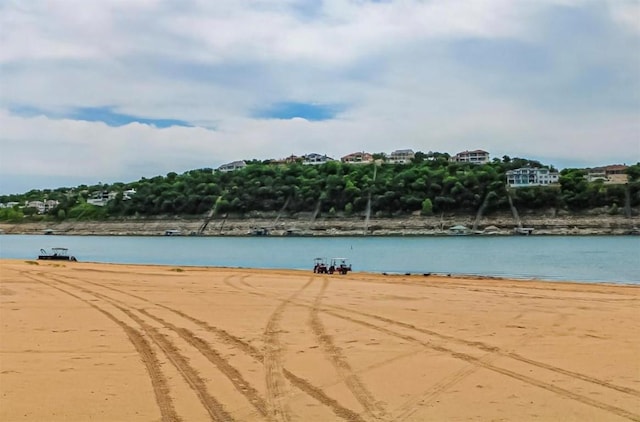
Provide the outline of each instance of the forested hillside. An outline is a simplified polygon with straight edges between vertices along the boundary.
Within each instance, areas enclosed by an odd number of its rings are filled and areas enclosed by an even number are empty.
[[[327,215],[363,215],[370,206],[372,216],[395,216],[419,211],[424,215],[455,212],[475,214],[481,207],[485,215],[510,209],[509,194],[518,210],[561,209],[578,211],[607,206],[610,213],[622,213],[640,205],[640,164],[628,167],[629,184],[615,184],[586,181],[584,169],[563,169],[558,185],[510,189],[505,186],[505,171],[528,166],[545,167],[542,163],[525,159],[505,157],[484,165],[451,163],[445,155],[436,154],[428,156],[420,155],[411,165],[369,164],[351,165],[333,162],[317,166],[294,164],[279,165],[253,160],[243,169],[226,173],[205,169],[192,170],[181,174],[172,173],[129,183],[119,183],[50,190],[33,190],[22,195],[0,196],[0,202],[54,199],[61,203],[46,215],[38,215],[32,210],[15,207],[0,210],[0,220],[13,221],[24,219],[65,219],[94,220],[112,217],[204,214],[215,208],[217,214],[229,213],[243,215],[253,211],[283,211],[289,213],[307,212]],[[103,208],[88,204],[87,199],[96,192],[118,192]],[[137,193],[127,200],[123,194],[126,189],[135,189]]]

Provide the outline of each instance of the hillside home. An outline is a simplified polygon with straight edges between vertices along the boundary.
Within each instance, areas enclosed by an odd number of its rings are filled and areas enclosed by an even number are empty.
[[[55,208],[59,205],[59,201],[55,200],[48,200],[44,201],[30,201],[26,203],[25,207],[30,208],[34,208],[38,210],[38,214],[42,214],[46,213]]]
[[[93,194],[91,198],[87,199],[87,203],[96,206],[105,206],[107,203],[109,201],[116,198],[117,192],[100,191]]]
[[[0,208],[12,208],[21,204],[18,202],[11,201],[11,202],[4,203],[0,203]]]
[[[624,184],[628,182],[628,177],[626,173],[628,166],[624,165],[611,165],[609,166],[589,169],[586,177],[589,182],[592,182],[600,180],[604,181],[604,183],[613,184]]]
[[[303,158],[303,164],[306,165],[320,165],[326,163],[330,161],[335,161],[334,159],[330,157],[325,154],[325,155],[314,153],[309,153],[311,154],[304,155]]]
[[[299,157],[293,154],[289,156],[284,158],[277,159],[273,159],[269,161],[270,164],[279,165],[284,165],[298,163],[296,162],[302,161],[303,157]]]
[[[386,161],[392,164],[403,164],[410,163],[415,156],[414,150],[409,149],[404,149],[400,150],[393,151],[388,157]]]
[[[230,163],[224,164],[219,167],[218,167],[217,171],[224,172],[230,172],[244,168],[247,165],[245,161],[235,161]]]
[[[490,159],[488,152],[483,150],[475,150],[473,151],[463,151],[458,153],[450,158],[450,162],[470,163],[479,165],[489,163]]]
[[[369,163],[373,162],[373,155],[369,153],[364,152],[355,152],[342,157],[341,162],[348,164],[356,164]]]
[[[552,172],[546,168],[527,168],[529,167],[506,171],[507,184],[511,187],[519,187],[542,186],[557,183],[559,179],[559,174],[556,172]]]

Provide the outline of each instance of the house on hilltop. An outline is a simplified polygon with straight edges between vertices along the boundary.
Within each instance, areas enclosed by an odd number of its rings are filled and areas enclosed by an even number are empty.
[[[309,153],[311,154],[304,155],[302,164],[307,165],[319,165],[324,164],[330,161],[335,161],[334,159],[330,157],[325,154],[324,155],[316,153]]]
[[[624,165],[611,165],[607,166],[589,169],[586,178],[590,182],[601,180],[605,183],[610,184],[624,184],[628,182],[628,177],[626,173],[628,166]]]
[[[556,172],[552,172],[547,168],[527,167],[523,168],[506,171],[507,184],[511,187],[519,187],[542,186],[559,182],[559,174]]]
[[[236,161],[226,164],[224,164],[219,167],[218,167],[217,171],[225,172],[229,172],[241,169],[247,166],[246,162],[242,160],[243,161]]]
[[[481,150],[477,150],[469,151],[468,150],[460,152],[450,158],[450,162],[468,163],[477,164],[484,164],[489,163],[490,159],[488,151]]]
[[[394,151],[387,157],[387,161],[392,164],[403,164],[410,163],[415,156],[415,152],[411,149],[403,149]]]
[[[358,164],[369,163],[373,162],[373,155],[369,153],[362,151],[364,152],[356,152],[346,155],[341,158],[341,162],[348,164]]]

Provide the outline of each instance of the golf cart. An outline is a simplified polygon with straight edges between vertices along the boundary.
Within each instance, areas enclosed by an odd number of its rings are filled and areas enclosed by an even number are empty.
[[[313,268],[314,273],[323,274],[327,274],[328,270],[326,262],[326,258],[322,258],[318,257],[319,258],[314,258],[314,270]]]
[[[346,275],[352,268],[350,264],[347,264],[348,258],[331,258],[331,264],[329,268],[329,274],[333,274],[335,272],[342,275]]]

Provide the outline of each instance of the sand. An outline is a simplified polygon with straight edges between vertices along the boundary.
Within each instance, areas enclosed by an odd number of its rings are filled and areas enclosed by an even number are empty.
[[[296,271],[176,267],[0,260],[0,421],[195,421],[218,420],[253,421],[591,421],[640,420],[640,288],[634,286],[351,273],[345,276]]]

